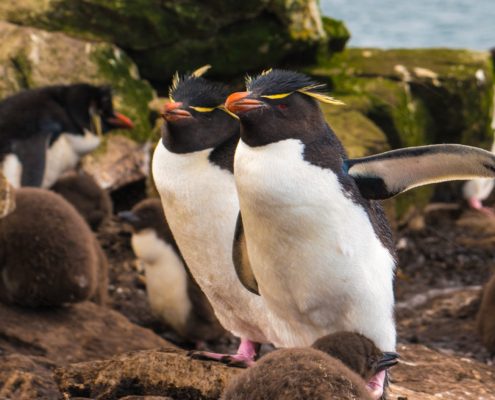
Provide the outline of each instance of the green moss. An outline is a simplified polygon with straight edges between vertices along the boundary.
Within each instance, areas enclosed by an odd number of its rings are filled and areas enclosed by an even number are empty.
[[[344,50],[346,44],[351,36],[350,32],[345,25],[343,21],[337,20],[329,17],[323,16],[322,18],[323,28],[328,38],[328,48],[333,52],[339,52]]]
[[[33,87],[31,76],[31,63],[27,57],[25,53],[18,53],[14,56],[10,60],[14,68],[17,83],[19,88],[28,89]]]
[[[92,59],[98,64],[99,72],[106,81],[112,86],[115,96],[115,108],[129,116],[133,121],[135,125],[134,129],[130,131],[122,131],[123,134],[137,141],[144,141],[148,139],[152,132],[149,120],[149,113],[148,104],[153,96],[153,92],[150,86],[144,81],[138,79],[135,67],[127,56],[121,52],[108,46],[105,45],[96,47],[91,55]]]

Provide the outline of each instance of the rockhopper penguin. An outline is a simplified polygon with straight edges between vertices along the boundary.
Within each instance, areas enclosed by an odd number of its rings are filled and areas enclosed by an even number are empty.
[[[395,252],[390,228],[379,203],[367,199],[383,199],[422,184],[454,179],[468,179],[474,177],[491,177],[495,175],[495,157],[487,151],[459,145],[440,145],[398,150],[360,159],[348,160],[342,145],[325,121],[317,102],[340,103],[323,93],[326,87],[297,72],[273,70],[247,82],[247,91],[231,94],[226,102],[226,108],[240,117],[241,137],[235,155],[234,170],[242,217],[238,221],[233,253],[239,277],[248,289],[261,295],[267,306],[279,319],[271,324],[280,340],[274,343],[277,347],[310,346],[318,337],[341,330],[358,332],[368,337],[383,351],[394,352],[396,337],[393,310],[394,301],[392,283],[395,265]]]
[[[187,339],[196,342],[207,341],[217,339],[225,332],[218,322],[208,301],[188,271],[168,225],[159,199],[145,199],[134,206],[131,211],[123,211],[118,214],[120,219],[131,226],[133,231],[131,242],[134,253],[144,263],[145,269],[147,296],[153,313],[174,329],[178,334]]]
[[[119,128],[130,129],[133,125],[129,118],[113,110],[111,88],[107,86],[98,86],[82,84],[51,86],[24,91],[0,101],[0,160],[2,171],[11,184],[17,188],[21,186],[51,187],[63,173],[75,167],[82,156],[94,150],[100,143],[100,135],[110,130]]]
[[[194,278],[209,300],[217,317],[224,328],[241,338],[241,345],[236,355],[223,359],[234,362],[251,363],[257,350],[254,342],[268,342],[267,336],[262,327],[270,327],[262,298],[247,291],[240,282],[234,269],[232,258],[232,243],[236,220],[239,209],[233,174],[233,158],[239,135],[239,122],[221,107],[229,91],[223,85],[205,80],[200,75],[204,72],[204,68],[180,79],[176,76],[170,92],[171,102],[167,104],[163,115],[166,122],[163,127],[162,138],[158,143],[153,156],[152,169],[154,179],[168,223],[179,248]],[[214,358],[222,359],[223,355],[208,354]]]
[[[48,190],[37,188],[21,188],[15,191],[16,208],[13,212],[0,220],[0,300],[6,302],[28,307],[55,306],[92,299],[101,304],[106,302],[108,282],[108,266],[106,257],[95,237],[86,223],[73,206],[59,195]]]

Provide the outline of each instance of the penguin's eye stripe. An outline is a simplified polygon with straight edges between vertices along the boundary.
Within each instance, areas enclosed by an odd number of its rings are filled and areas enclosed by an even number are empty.
[[[271,99],[281,99],[287,97],[292,94],[293,94],[293,92],[289,92],[289,93],[278,94],[270,95],[263,95],[259,97],[261,97]]]
[[[200,107],[190,106],[190,108],[198,112],[207,113],[205,112],[210,112],[214,111],[217,107]]]

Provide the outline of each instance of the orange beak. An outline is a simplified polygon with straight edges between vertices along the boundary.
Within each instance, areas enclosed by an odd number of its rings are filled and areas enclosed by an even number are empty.
[[[166,104],[162,116],[167,122],[174,122],[183,119],[191,118],[193,116],[186,110],[182,109],[183,103],[181,102],[171,102]]]
[[[134,125],[130,118],[120,113],[116,112],[114,112],[114,117],[109,118],[108,117],[107,122],[116,127],[122,128],[125,129],[130,129],[134,128]]]
[[[232,113],[237,114],[255,109],[257,108],[264,107],[265,104],[261,101],[247,98],[252,92],[237,92],[230,95],[227,99],[225,103],[225,108]]]

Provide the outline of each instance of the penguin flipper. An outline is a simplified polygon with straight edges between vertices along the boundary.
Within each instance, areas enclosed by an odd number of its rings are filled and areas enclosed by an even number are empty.
[[[239,211],[235,230],[233,246],[233,261],[238,278],[246,289],[255,294],[260,295],[257,282],[251,267],[248,255],[246,240],[244,232],[241,213]]]
[[[13,146],[14,153],[16,154],[23,167],[21,177],[21,186],[41,187],[44,175],[46,162],[46,157],[50,139],[50,135],[42,134],[28,138],[29,143],[26,141],[17,141]]]
[[[495,155],[485,150],[469,146],[454,144],[441,144],[406,148],[390,151],[376,155],[355,159],[344,160],[344,169],[355,181],[363,197],[374,200],[387,199],[412,188],[428,184],[454,180],[463,180],[481,178],[495,178]]]

